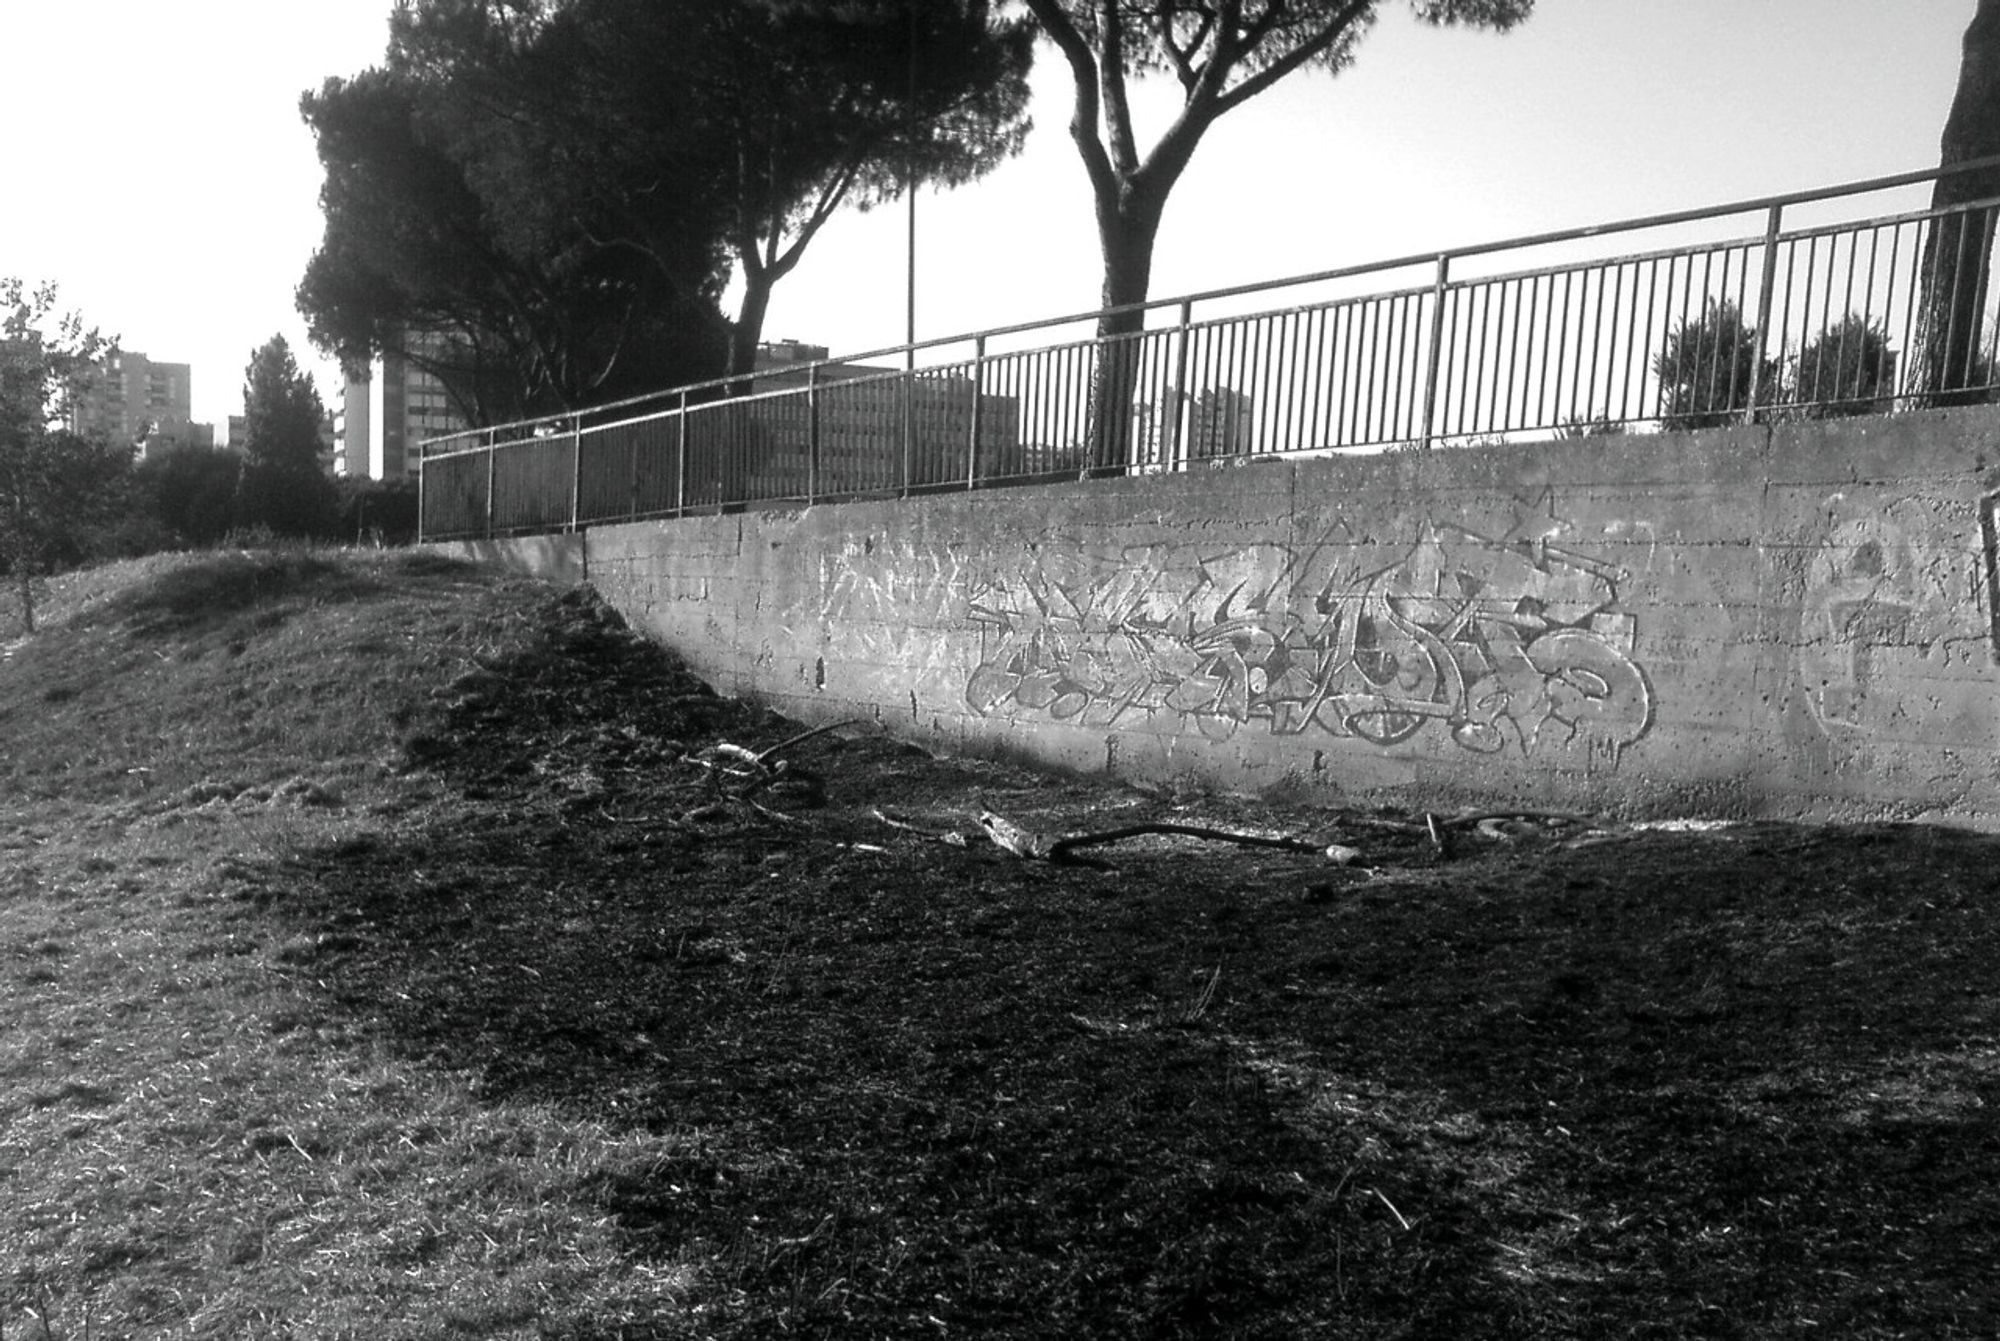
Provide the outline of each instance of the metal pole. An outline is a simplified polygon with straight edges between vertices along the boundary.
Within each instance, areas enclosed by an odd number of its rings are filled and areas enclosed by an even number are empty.
[[[581,414],[574,419],[572,435],[571,491],[569,524],[568,528],[571,533],[578,529],[580,514],[581,486]]]
[[[677,445],[675,507],[677,517],[684,517],[686,513],[687,461],[687,391],[680,392],[677,431]]]
[[[1444,303],[1448,285],[1450,253],[1440,253],[1436,259],[1436,274],[1433,292],[1432,327],[1429,344],[1422,419],[1421,445],[1427,448],[1432,446],[1441,359],[1444,318]]]
[[[1771,317],[1777,259],[1777,245],[1781,224],[1783,205],[1774,203],[1768,211],[1755,333],[1755,351],[1749,379],[1748,402],[1743,413],[1743,422],[1747,425],[1756,423],[1759,401],[1763,388],[1763,373],[1768,346],[1768,328]]]
[[[641,490],[640,459],[642,435],[635,427],[627,431],[631,448],[629,462],[628,479],[630,506],[627,515],[628,519],[637,517],[641,509]]]
[[[1168,438],[1164,446],[1163,469],[1186,469],[1186,464],[1182,457],[1182,412],[1187,400],[1186,386],[1191,334],[1191,301],[1184,300],[1180,306],[1175,379],[1172,390],[1172,402],[1166,411]]]
[[[980,436],[984,362],[986,342],[984,336],[976,337],[971,392],[970,423],[968,443],[967,491],[977,488],[979,461],[979,440]]]
[[[819,370],[817,363],[808,365],[807,406],[808,419],[807,432],[807,501],[809,505],[815,501],[819,488],[820,462],[820,421],[818,388]]]
[[[910,363],[901,382],[902,399],[901,414],[902,460],[901,483],[901,495],[907,497],[912,487],[914,458],[914,398],[915,379],[913,365],[913,351],[909,352]]]
[[[487,454],[488,462],[486,483],[485,530],[485,539],[493,539],[495,534],[495,466],[498,447],[490,431],[488,435]]]
[[[908,80],[907,84],[904,168],[907,204],[906,281],[906,336],[902,431],[903,460],[902,493],[906,498],[911,488],[914,445],[914,358],[916,339],[916,204],[915,137],[917,58],[917,8],[915,0],[911,0],[908,10]]]

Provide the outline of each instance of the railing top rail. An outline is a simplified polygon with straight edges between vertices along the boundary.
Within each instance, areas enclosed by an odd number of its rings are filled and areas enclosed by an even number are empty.
[[[793,375],[834,364],[844,364],[1101,319],[1106,316],[1184,306],[1333,281],[1447,261],[1616,235],[1883,191],[1957,175],[2000,168],[2000,154],[1950,165],[1941,165],[1832,185],[1752,197],[1715,205],[1659,213],[1485,242],[1421,251],[1387,259],[1177,295],[1108,308],[1098,308],[875,348],[786,367]],[[475,428],[426,440],[423,454],[454,452],[461,440],[485,439],[497,433],[605,414],[712,391],[754,380],[758,373],[746,373],[704,380],[572,411]]]

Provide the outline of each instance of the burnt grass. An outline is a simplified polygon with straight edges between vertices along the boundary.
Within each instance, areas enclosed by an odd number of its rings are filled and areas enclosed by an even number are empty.
[[[1421,816],[1146,793],[987,762],[938,760],[859,726],[813,736],[760,708],[718,698],[584,591],[549,598],[534,640],[458,679],[406,740],[408,766],[443,778],[451,801],[353,834],[265,874],[263,902],[313,934],[307,967],[329,996],[399,1052],[476,1076],[482,1094],[684,1136],[673,1158],[600,1172],[591,1186],[638,1259],[699,1269],[687,1312],[625,1336],[1968,1337],[2000,1335],[2000,947],[1996,840],[1943,827],[1744,824],[1697,832],[1566,824],[1447,825],[1438,849]],[[1360,847],[1360,863],[1163,837],[1095,849],[1102,867],[1025,861],[971,835],[982,805],[1053,832],[1108,828],[1148,819],[1255,827]],[[777,751],[791,771],[741,800],[745,783],[689,761],[717,741]]]

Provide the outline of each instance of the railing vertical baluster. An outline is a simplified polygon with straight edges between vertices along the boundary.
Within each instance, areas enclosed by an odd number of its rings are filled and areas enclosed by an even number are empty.
[[[570,501],[568,529],[573,534],[578,528],[581,511],[582,475],[581,436],[582,432],[582,417],[579,413],[574,420],[572,434]]]
[[[805,451],[806,461],[805,497],[809,507],[817,500],[820,484],[819,364],[817,360],[808,365],[805,401],[806,417]]]
[[[687,509],[688,403],[688,394],[684,389],[679,395],[677,433],[675,511],[677,517],[685,517]]]
[[[1769,322],[1771,314],[1776,271],[1778,241],[1782,219],[1782,204],[1773,204],[1769,209],[1763,246],[1764,251],[1755,330],[1754,355],[1750,371],[1750,382],[1743,421],[1747,425],[1756,423],[1759,398],[1763,391],[1763,370],[1767,355]]]
[[[498,448],[497,440],[490,431],[488,437],[484,539],[495,539],[496,513],[495,493],[496,479],[496,463]]]
[[[1168,429],[1168,440],[1164,445],[1163,470],[1187,469],[1183,454],[1182,410],[1186,401],[1191,332],[1192,301],[1183,300],[1179,308],[1176,361],[1170,404],[1165,413]]]
[[[974,356],[970,384],[970,405],[967,456],[966,489],[971,491],[977,488],[979,476],[979,449],[981,429],[986,337],[982,335],[975,338]]]
[[[1449,277],[1450,253],[1441,253],[1437,256],[1432,298],[1432,317],[1421,419],[1420,445],[1427,448],[1432,446],[1441,356],[1444,315],[1444,301]]]
[[[913,485],[915,388],[914,344],[905,348],[905,368],[902,383],[902,414],[901,421],[902,461],[901,496],[908,497]]]

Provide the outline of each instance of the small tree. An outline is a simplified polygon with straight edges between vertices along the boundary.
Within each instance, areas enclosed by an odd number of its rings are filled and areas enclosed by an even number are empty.
[[[299,370],[287,343],[280,334],[255,351],[247,368],[244,396],[246,454],[237,495],[236,520],[241,525],[262,525],[282,535],[309,536],[325,534],[331,525],[334,490],[320,463],[323,404],[310,378]]]
[[[1883,399],[1894,394],[1895,361],[1884,326],[1852,312],[1807,344],[1799,357],[1795,398],[1805,406],[1806,415],[1815,418],[1843,417],[1873,413]]]
[[[54,285],[31,288],[17,278],[0,279],[0,562],[14,582],[24,631],[34,632],[34,578],[49,565],[78,556],[82,530],[106,517],[116,505],[119,481],[130,468],[131,448],[83,437],[60,427],[74,397],[116,342],[84,327],[76,314],[57,315]]]
[[[1757,330],[1743,321],[1735,301],[1710,299],[1700,319],[1684,319],[1670,334],[1652,367],[1661,385],[1661,416],[1663,428],[1681,430],[1719,427],[1740,421],[1754,394],[1758,405],[1770,404],[1777,396],[1780,364],[1772,358],[1759,359]]]
[[[222,448],[182,445],[146,459],[137,469],[138,491],[146,507],[177,544],[198,547],[212,545],[222,540],[232,528],[242,464],[236,453]]]

